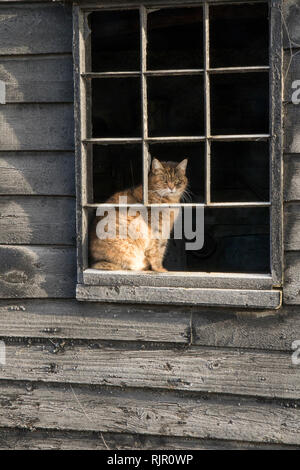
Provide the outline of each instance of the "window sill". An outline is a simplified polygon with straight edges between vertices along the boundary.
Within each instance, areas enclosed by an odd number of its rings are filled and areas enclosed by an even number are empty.
[[[281,290],[272,290],[272,279],[270,275],[223,274],[215,273],[211,274],[203,273],[168,273],[162,274],[100,271],[89,269],[83,272],[83,284],[77,284],[76,300],[102,302],[180,305],[216,306],[261,309],[277,309],[281,308],[282,295]]]

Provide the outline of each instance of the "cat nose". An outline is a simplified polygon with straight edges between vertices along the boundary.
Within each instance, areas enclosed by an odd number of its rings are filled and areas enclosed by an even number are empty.
[[[174,192],[175,190],[175,188],[173,184],[169,184],[168,186],[171,192]]]

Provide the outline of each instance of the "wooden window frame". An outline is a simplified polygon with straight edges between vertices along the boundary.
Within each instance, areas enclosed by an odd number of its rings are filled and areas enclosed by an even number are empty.
[[[87,301],[189,305],[279,309],[282,303],[283,235],[282,156],[282,33],[281,16],[282,0],[190,0],[186,2],[178,0],[137,0],[116,2],[105,0],[82,0],[73,7],[73,38],[75,94],[75,138],[77,213],[77,259],[78,277],[76,292],[76,299]],[[92,204],[88,202],[91,185],[91,173],[87,171],[89,158],[89,146],[95,144],[115,144],[129,141],[143,144],[143,154],[144,204],[148,202],[147,198],[148,156],[147,150],[149,142],[205,142],[206,179],[205,204],[190,204],[208,207],[270,207],[271,274],[263,274],[172,272],[161,274],[154,273],[97,271],[88,268],[88,233],[87,210],[104,204]],[[137,139],[99,139],[90,137],[91,107],[91,79],[118,76],[137,76],[141,78],[142,100],[142,113],[147,115],[147,76],[178,75],[191,75],[191,73],[204,75],[205,105],[205,136],[163,138],[149,138],[147,131],[147,118],[143,120],[143,136]],[[268,3],[270,18],[270,40],[269,67],[235,67],[211,69],[209,65],[209,5],[239,3]],[[270,134],[248,135],[212,136],[210,130],[210,75],[216,73],[242,73],[246,71],[257,73],[269,70],[270,98]],[[210,197],[210,142],[215,141],[254,141],[258,139],[269,140],[270,156],[270,202],[262,203],[212,203]],[[204,69],[198,70],[146,71],[146,9],[153,6],[161,8],[176,7],[203,6],[204,16]],[[90,31],[86,19],[89,12],[105,10],[139,9],[141,17],[141,67],[139,72],[116,72],[90,73]]]

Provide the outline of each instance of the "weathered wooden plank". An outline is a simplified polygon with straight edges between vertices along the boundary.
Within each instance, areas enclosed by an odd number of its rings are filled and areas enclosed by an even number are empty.
[[[280,310],[280,314],[263,316],[263,313],[256,317],[252,313],[246,314],[242,312],[228,313],[223,310],[218,310],[212,309],[197,313],[193,313],[192,324],[193,325],[192,336],[193,344],[205,346],[222,347],[229,347],[253,349],[292,351],[292,343],[300,337],[300,307],[284,307]]]
[[[51,341],[47,344],[34,344],[6,343],[6,364],[0,368],[0,379],[56,382],[104,385],[116,387],[127,387],[193,391],[209,393],[223,393],[240,395],[300,399],[300,377],[297,371],[297,366],[292,364],[291,353],[247,351],[239,351],[231,349],[218,349],[198,347],[172,349],[158,348],[150,349],[140,346],[132,346],[126,350],[123,346],[108,347],[102,344],[69,344],[65,341],[56,344]]]
[[[285,201],[295,201],[300,200],[300,155],[296,154],[295,155],[287,154],[285,155],[284,170],[284,197]]]
[[[6,103],[24,103],[29,102],[33,103],[52,102],[73,102],[73,72],[72,68],[73,64],[71,55],[59,56],[29,56],[13,58],[2,58],[0,65],[0,80],[4,81],[6,85]]]
[[[75,198],[58,197],[0,196],[0,244],[26,244],[49,245],[75,245]]]
[[[297,50],[288,51],[284,51],[283,73],[284,81],[284,101],[288,102],[292,102],[292,94],[294,93],[295,89],[292,88],[292,83],[297,80],[299,80],[300,74],[300,52],[297,48]]]
[[[2,246],[0,248],[0,298],[20,298],[41,297],[66,298],[74,296],[75,284],[75,249],[71,247],[11,246]]]
[[[252,312],[248,314],[242,311],[207,308],[199,309],[168,306],[139,306],[129,305],[84,303],[71,300],[17,300],[13,301],[1,300],[0,305],[0,336],[6,337],[80,339],[184,343],[191,343],[203,346],[223,347],[291,351],[291,346],[300,331],[300,307],[282,307],[279,315],[273,311],[262,311]]]
[[[300,105],[289,104],[285,105],[284,128],[284,148],[286,153],[300,153]]]
[[[295,304],[300,305],[300,252],[287,252],[285,255],[285,279],[283,292],[284,296],[284,304]]]
[[[73,150],[74,146],[74,130],[73,107],[71,104],[9,104],[0,108],[0,147],[2,151],[13,150]]]
[[[209,439],[198,439],[163,436],[153,436],[145,435],[116,433],[86,432],[45,430],[35,431],[24,429],[20,429],[0,428],[0,449],[3,450],[106,450],[130,450],[134,449],[139,450],[185,450],[189,451],[200,450],[251,450],[255,449],[260,450],[298,450],[299,446],[292,446],[279,444],[249,443],[232,441]]]
[[[13,337],[48,338],[93,339],[97,340],[150,341],[180,343],[188,343],[191,317],[188,309],[177,308],[176,311],[173,307],[135,306],[108,304],[84,303],[73,300],[47,300],[30,300],[0,301],[0,336]]]
[[[285,221],[284,224],[284,230],[285,250],[300,250],[300,203],[290,203],[285,205],[284,212]]]
[[[50,195],[75,196],[75,170],[74,154],[70,152],[63,153],[39,152],[0,152],[0,195]]]
[[[0,12],[1,35],[0,36],[0,55],[52,53],[72,52],[72,25],[71,10],[70,6],[58,4],[38,5],[28,5],[2,6]]]
[[[216,306],[246,308],[257,308],[279,309],[281,305],[281,292],[273,290],[219,289],[175,287],[127,286],[90,286],[77,284],[76,293],[77,300],[83,301],[112,302],[122,303],[159,304],[188,305],[207,306]]]
[[[282,404],[258,402],[255,400],[239,398],[226,399],[199,396],[195,399],[182,398],[171,394],[165,395],[154,393],[131,394],[123,391],[89,389],[66,385],[59,388],[49,384],[11,384],[1,383],[0,392],[1,405],[0,410],[1,427],[37,430],[71,430],[134,434],[160,436],[180,436],[207,439],[217,439],[275,444],[283,444],[300,445],[300,411],[293,407],[286,407]]]
[[[282,2],[283,20],[284,47],[288,48],[293,47],[300,47],[300,24],[299,20],[300,16],[300,6],[298,0],[285,0]]]

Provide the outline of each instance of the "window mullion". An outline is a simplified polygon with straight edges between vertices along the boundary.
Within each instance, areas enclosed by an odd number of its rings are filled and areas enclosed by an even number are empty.
[[[148,133],[148,117],[147,94],[147,80],[146,76],[147,62],[147,12],[145,7],[141,5],[140,10],[140,27],[141,49],[141,61],[140,65],[141,73],[141,80],[142,122],[142,130],[143,134],[142,138],[143,154],[143,203],[148,205],[148,178],[149,164],[148,145],[147,141]]]
[[[209,53],[209,6],[207,2],[205,2],[204,7],[204,12],[203,19],[204,23],[203,27],[204,35],[204,83],[205,95],[204,99],[205,107],[205,167],[205,202],[208,206],[211,201],[211,144],[210,140],[211,132],[210,100],[210,81],[209,70],[210,66]]]

